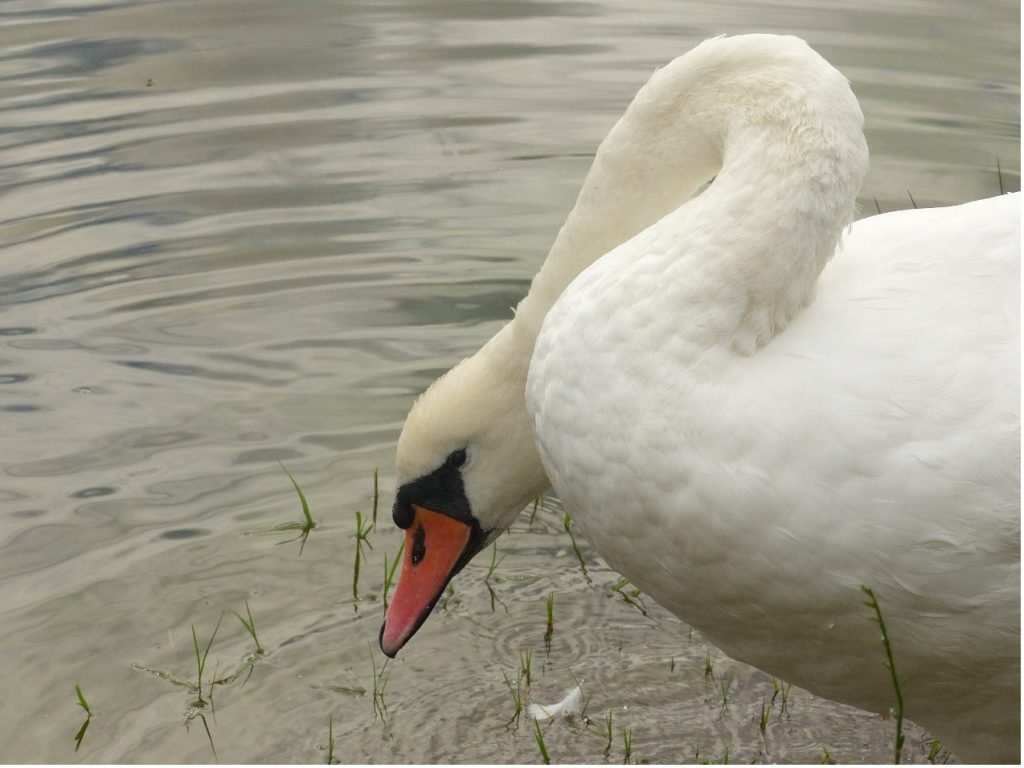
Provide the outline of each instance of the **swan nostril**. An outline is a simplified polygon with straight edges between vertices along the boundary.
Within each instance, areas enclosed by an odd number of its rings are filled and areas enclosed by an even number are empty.
[[[411,554],[411,563],[415,566],[422,560],[425,555],[426,550],[425,541],[425,529],[421,523],[417,528],[413,535]]]

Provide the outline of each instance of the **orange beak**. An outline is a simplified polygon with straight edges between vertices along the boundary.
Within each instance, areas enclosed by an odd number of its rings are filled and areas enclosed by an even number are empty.
[[[392,659],[427,618],[448,582],[457,569],[471,537],[470,526],[451,517],[412,504],[414,515],[411,525],[407,528],[402,567],[394,596],[390,602],[380,634],[381,650]]]

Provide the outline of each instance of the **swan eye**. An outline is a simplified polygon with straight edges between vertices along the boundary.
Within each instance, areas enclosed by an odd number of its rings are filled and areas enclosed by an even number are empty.
[[[452,452],[447,459],[447,464],[454,468],[458,468],[464,465],[467,459],[467,453],[465,447]]]

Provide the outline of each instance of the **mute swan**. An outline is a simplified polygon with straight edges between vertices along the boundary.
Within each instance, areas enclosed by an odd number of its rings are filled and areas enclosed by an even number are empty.
[[[868,159],[861,112],[845,78],[798,38],[756,35],[708,40],[653,75],[600,146],[577,202],[514,318],[476,354],[439,379],[413,406],[398,443],[395,523],[407,532],[406,560],[380,636],[382,651],[393,657],[424,621],[449,580],[550,483],[595,548],[616,569],[730,655],[826,697],[880,713],[894,702],[877,630],[863,605],[860,584],[872,586],[885,613],[907,713],[965,761],[1019,760],[1019,552],[1019,194],[948,208],[892,213],[850,224]]]

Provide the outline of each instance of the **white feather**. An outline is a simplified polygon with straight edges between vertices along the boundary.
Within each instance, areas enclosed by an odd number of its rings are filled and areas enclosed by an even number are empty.
[[[529,704],[527,708],[528,716],[539,721],[550,721],[560,717],[571,718],[579,715],[583,698],[581,689],[578,685],[566,693],[561,701],[548,705],[542,705],[534,703]]]

